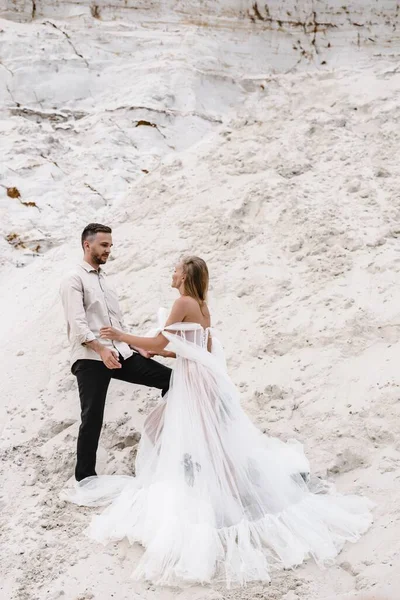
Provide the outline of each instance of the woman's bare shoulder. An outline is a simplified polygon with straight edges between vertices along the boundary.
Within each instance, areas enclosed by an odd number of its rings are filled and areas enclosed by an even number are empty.
[[[174,306],[177,310],[185,312],[185,316],[183,320],[186,321],[198,323],[204,327],[209,326],[210,320],[210,312],[208,307],[206,303],[203,304],[201,309],[197,300],[189,296],[182,295],[175,301]]]
[[[189,296],[182,295],[174,302],[174,306],[179,307],[185,308],[189,308],[194,306],[198,304],[197,303],[194,299]]]

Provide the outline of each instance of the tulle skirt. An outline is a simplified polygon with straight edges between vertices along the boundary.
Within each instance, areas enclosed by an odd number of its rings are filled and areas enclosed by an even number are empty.
[[[293,441],[285,443],[262,434],[252,423],[241,408],[237,391],[221,363],[204,350],[184,340],[170,338],[178,354],[169,393],[146,420],[136,460],[136,477],[103,476],[86,479],[62,497],[78,504],[97,506],[110,503],[103,513],[94,517],[87,531],[92,539],[102,543],[127,538],[132,544],[138,542],[145,550],[133,573],[134,578],[148,580],[161,585],[178,585],[183,582],[206,583],[221,579],[227,586],[255,581],[270,581],[272,570],[295,567],[311,556],[321,567],[333,561],[346,541],[356,542],[372,523],[371,502],[360,496],[312,493],[308,484],[310,468],[301,445]]]

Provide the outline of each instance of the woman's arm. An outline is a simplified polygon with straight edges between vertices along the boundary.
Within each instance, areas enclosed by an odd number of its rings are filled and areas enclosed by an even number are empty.
[[[101,338],[105,338],[124,342],[131,346],[138,347],[144,350],[157,353],[163,350],[169,342],[161,333],[154,337],[141,337],[125,333],[117,329],[110,327],[100,329]]]
[[[169,342],[161,333],[154,337],[141,337],[128,334],[112,327],[106,327],[101,329],[101,337],[124,342],[132,346],[138,347],[144,350],[157,353],[162,352]],[[187,311],[187,302],[185,297],[181,296],[174,304],[166,323],[165,330],[171,324],[184,321]]]

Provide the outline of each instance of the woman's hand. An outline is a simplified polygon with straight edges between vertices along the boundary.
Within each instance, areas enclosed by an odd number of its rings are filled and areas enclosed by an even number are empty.
[[[134,349],[142,356],[147,359],[152,357],[154,354],[149,351],[141,349],[142,348],[132,347]]]
[[[157,356],[161,356],[167,358],[176,358],[176,354],[173,352],[162,350],[163,351],[154,352],[150,351],[149,353],[150,357]]]
[[[100,329],[100,337],[106,339],[114,340],[118,341],[122,341],[123,333],[123,332],[115,328],[111,327],[105,327]]]

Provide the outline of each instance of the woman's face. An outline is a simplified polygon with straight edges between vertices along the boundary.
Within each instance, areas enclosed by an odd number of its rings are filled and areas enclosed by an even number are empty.
[[[178,263],[175,267],[172,277],[172,284],[171,284],[173,288],[179,289],[184,280],[185,276],[184,277],[183,267],[181,263]]]

